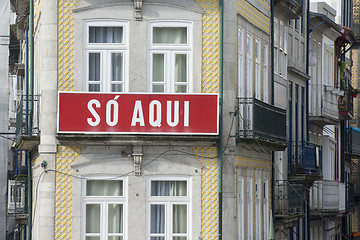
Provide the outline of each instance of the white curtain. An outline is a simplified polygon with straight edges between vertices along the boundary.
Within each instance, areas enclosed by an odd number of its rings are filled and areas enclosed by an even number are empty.
[[[152,181],[151,186],[151,196],[187,196],[187,181]],[[172,224],[173,234],[187,234],[187,204],[168,204],[168,210],[172,211]],[[165,233],[165,214],[166,209],[165,204],[152,204],[151,207],[151,234],[161,234]],[[153,236],[150,240],[164,240],[164,237],[157,236]],[[173,237],[173,239],[182,240],[188,237]]]
[[[108,233],[123,233],[123,205],[121,204],[109,204],[108,207]]]
[[[87,204],[86,207],[86,233],[100,233],[100,204]]]
[[[123,79],[123,53],[112,53],[111,56],[112,77],[111,82],[112,80],[111,88],[111,92],[123,92],[123,83],[122,85]]]
[[[121,27],[99,27],[91,26],[93,27],[89,27],[89,43],[122,43],[123,41],[123,28]]]
[[[120,180],[88,180],[86,186],[86,195],[89,196],[123,196],[123,182]]]
[[[187,28],[185,27],[154,27],[153,30],[153,43],[158,44],[186,44],[187,42]]]

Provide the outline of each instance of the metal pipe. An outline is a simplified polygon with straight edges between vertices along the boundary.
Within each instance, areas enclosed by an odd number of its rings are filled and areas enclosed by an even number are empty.
[[[218,214],[219,220],[218,239],[221,240],[222,238],[222,198],[223,188],[222,190],[223,174],[223,24],[224,4],[223,0],[219,0],[219,38],[219,76],[219,132],[218,159],[218,201],[219,207],[218,205],[219,212]]]
[[[33,97],[34,93],[33,94],[34,71],[34,40],[33,36],[34,22],[34,7],[33,0],[30,0],[29,3],[30,4],[29,9],[29,18],[28,16],[29,28],[28,33],[30,49],[29,70],[29,92],[27,97],[31,96],[32,97],[29,108],[30,114],[28,129],[28,134],[31,135],[32,123]],[[27,160],[28,172],[28,188],[27,186],[28,194],[28,232],[27,239],[30,240],[32,239],[32,183],[32,174],[31,153],[26,151]],[[27,114],[28,116],[28,111]]]
[[[270,51],[270,58],[271,64],[270,68],[271,80],[271,102],[273,106],[274,104],[274,30],[273,32],[274,26],[274,0],[271,0],[270,3],[270,39],[271,44]],[[274,166],[275,162],[275,156],[274,151],[272,151],[271,160],[272,161],[271,168],[271,218],[272,225],[270,230],[269,239],[275,239],[275,170]]]

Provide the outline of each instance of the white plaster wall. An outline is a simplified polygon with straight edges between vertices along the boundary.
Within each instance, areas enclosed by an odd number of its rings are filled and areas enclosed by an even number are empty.
[[[90,20],[106,19],[113,20],[125,21],[129,23],[129,27],[128,31],[129,35],[129,92],[147,92],[148,71],[147,67],[149,63],[148,54],[149,30],[149,21],[159,20],[180,21],[188,21],[192,22],[192,35],[193,41],[192,50],[192,69],[193,89],[189,92],[201,92],[201,75],[202,43],[202,12],[198,9],[190,9],[172,6],[168,4],[143,3],[142,14],[143,18],[142,21],[134,21],[134,9],[132,1],[124,1],[123,3],[107,5],[98,4],[101,6],[84,8],[81,4],[74,10],[75,16],[75,39],[83,39],[85,29],[83,21]],[[84,52],[84,46],[85,42],[83,40],[75,41],[75,91],[83,91],[86,87],[85,71],[84,62],[85,57]]]
[[[129,157],[122,157],[122,151],[126,151],[129,155],[132,150],[127,146],[86,146],[81,148],[81,155],[72,165],[74,175],[83,177],[92,176],[125,176],[127,183],[128,196],[127,203],[127,218],[126,220],[127,226],[126,230],[128,239],[145,239],[146,233],[146,221],[148,209],[146,207],[146,193],[147,195],[146,183],[147,179],[152,176],[181,176],[190,177],[191,189],[191,218],[190,216],[191,235],[190,239],[198,239],[201,234],[201,163],[193,155],[183,155],[176,152],[170,152],[161,156],[154,161],[153,160],[161,154],[169,150],[169,147],[149,146],[143,146],[143,160],[142,165],[146,165],[142,170],[142,176],[135,176],[130,172],[134,170],[133,159]],[[73,177],[73,186],[72,239],[79,239],[83,228],[81,216],[84,214],[82,204],[82,179]],[[175,148],[188,152],[192,152],[192,148]]]

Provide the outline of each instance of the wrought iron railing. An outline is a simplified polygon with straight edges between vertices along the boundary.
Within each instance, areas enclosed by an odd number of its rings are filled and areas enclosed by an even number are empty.
[[[288,144],[289,158],[289,174],[315,175],[320,176],[322,173],[322,147],[318,145],[310,143],[304,142],[292,142]]]
[[[360,156],[360,129],[351,127],[347,127],[346,129],[345,127],[345,153],[349,155],[356,156]]]
[[[254,138],[266,141],[286,145],[286,110],[279,108],[261,101],[254,98],[238,98],[239,108],[238,137],[243,138]]]
[[[37,95],[33,95],[35,96],[22,96],[16,111],[16,134],[17,140],[21,135],[26,135],[30,136],[39,134],[39,101],[40,97]]]
[[[344,88],[343,87],[344,92],[344,96],[341,96],[339,99],[339,113],[342,120],[347,120],[352,119],[353,115],[353,89],[350,83]]]
[[[275,185],[275,215],[299,215],[304,214],[304,198],[303,194],[304,192],[302,183],[290,183],[284,180],[276,180]]]

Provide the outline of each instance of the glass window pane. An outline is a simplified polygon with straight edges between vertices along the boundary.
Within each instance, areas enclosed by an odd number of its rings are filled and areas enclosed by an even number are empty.
[[[123,240],[123,237],[121,236],[110,236],[109,235],[108,240]]]
[[[100,240],[100,236],[88,236],[87,235],[86,240]]]
[[[112,67],[111,81],[123,81],[123,53],[112,53],[111,56],[111,69]]]
[[[153,30],[153,43],[166,44],[186,44],[187,42],[187,28],[185,27],[154,27]]]
[[[92,92],[100,92],[100,84],[89,84],[89,91]]]
[[[173,233],[187,233],[187,205],[173,205]]]
[[[100,81],[100,53],[89,53],[89,81]]]
[[[108,233],[123,233],[123,205],[121,204],[109,204],[108,207]]]
[[[173,240],[187,240],[187,237],[173,237]]]
[[[165,240],[165,238],[163,237],[152,237],[149,239],[154,240]]]
[[[91,26],[93,27],[89,27],[89,42],[92,43],[123,43],[123,27],[99,27]]]
[[[187,91],[187,85],[176,85],[175,88],[175,92],[178,93],[186,93]]]
[[[119,180],[89,180],[87,181],[86,190],[86,195],[89,196],[123,196],[123,181]]]
[[[160,93],[164,92],[164,85],[153,85],[153,91],[151,92],[160,92]]]
[[[151,196],[187,196],[187,182],[185,181],[152,181],[151,184]]]
[[[123,85],[121,84],[112,84],[111,87],[111,92],[123,92]]]
[[[175,82],[187,82],[187,55],[185,54],[176,54],[175,59]]]
[[[151,227],[151,233],[164,233],[165,231],[165,205],[151,205]]]
[[[153,62],[152,77],[152,81],[155,82],[164,82],[164,54],[153,54]]]
[[[100,233],[100,204],[87,204],[86,207],[86,233]]]

